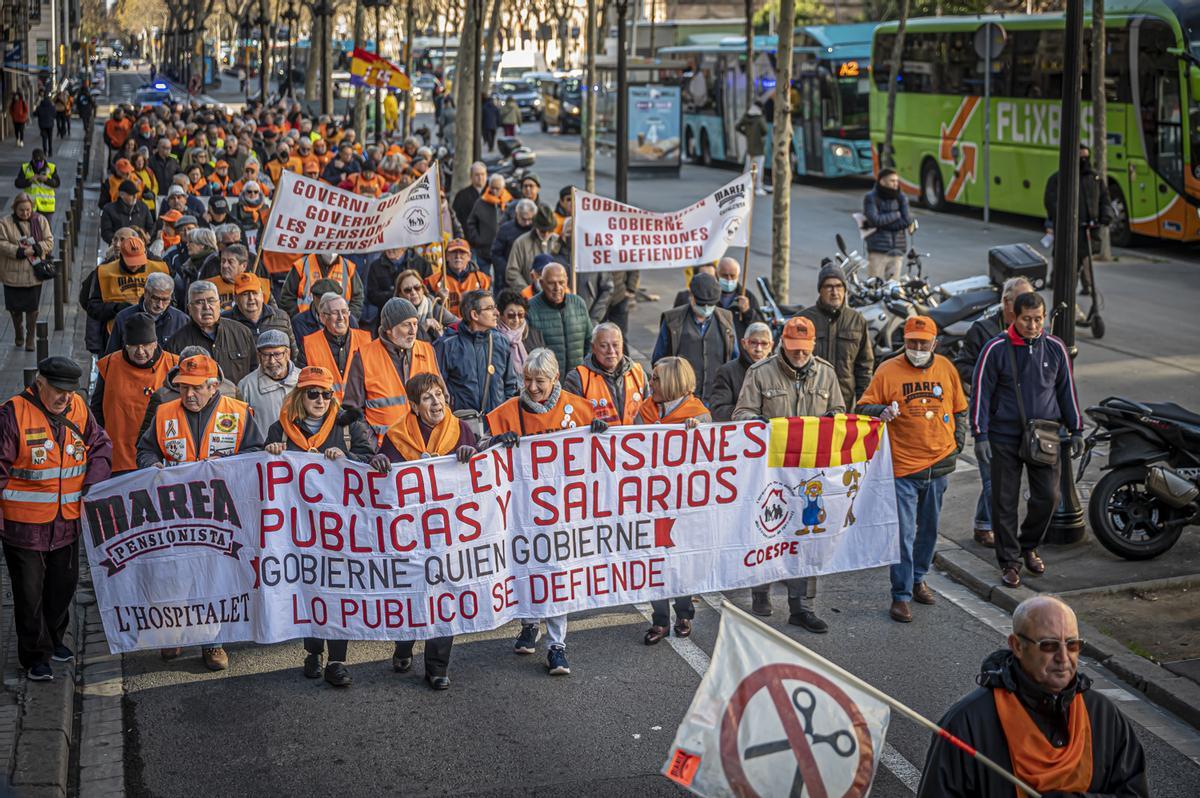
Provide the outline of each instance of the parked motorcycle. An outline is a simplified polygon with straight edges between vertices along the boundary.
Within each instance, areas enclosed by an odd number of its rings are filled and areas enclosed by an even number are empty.
[[[520,183],[536,162],[536,153],[517,137],[497,137],[496,144],[499,156],[485,156],[481,161],[486,165],[489,176],[500,175],[505,178],[507,191],[514,197],[520,197]],[[444,147],[439,149],[438,158],[442,168],[443,179],[448,190],[453,171],[454,153],[447,152]]]
[[[1106,441],[1109,446],[1105,475],[1096,483],[1088,503],[1089,524],[1098,541],[1109,551],[1128,560],[1152,559],[1171,549],[1186,526],[1200,524],[1200,416],[1173,403],[1143,403],[1111,396],[1085,412],[1097,425],[1085,440],[1085,451],[1078,472],[1081,478],[1097,444]]]

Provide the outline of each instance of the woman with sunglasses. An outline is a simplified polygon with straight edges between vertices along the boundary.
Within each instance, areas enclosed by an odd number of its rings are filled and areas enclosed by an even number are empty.
[[[410,269],[400,272],[395,285],[395,296],[406,299],[413,304],[418,313],[418,339],[428,342],[433,342],[441,335],[445,328],[460,322],[459,317],[447,310],[441,300],[429,294],[422,279],[417,271]]]
[[[477,441],[469,426],[453,415],[445,382],[438,374],[422,373],[410,378],[403,386],[412,410],[386,432],[378,454],[371,459],[371,466],[382,473],[389,473],[392,464],[453,454],[460,463],[467,463],[477,452]],[[449,689],[448,667],[453,639],[452,635],[425,640],[425,681],[435,690]],[[408,672],[412,666],[413,641],[396,641],[392,660],[393,670],[399,673]]]
[[[694,394],[696,387],[695,371],[687,360],[677,357],[663,357],[655,364],[649,379],[651,397],[641,405],[639,421],[644,424],[683,424],[688,430],[712,421],[710,411]],[[646,645],[655,645],[669,634],[671,599],[652,600],[652,626],[646,632],[643,639]],[[695,611],[692,596],[682,596],[674,599],[676,622],[674,626],[675,637],[682,638],[690,637]]]
[[[269,207],[265,201],[263,190],[258,182],[250,180],[245,183],[231,212],[234,221],[241,226],[244,231],[255,230],[261,231],[265,221]]]
[[[524,364],[529,352],[546,346],[541,332],[527,323],[528,302],[520,292],[510,289],[504,289],[497,298],[497,305],[500,315],[496,330],[508,339],[510,346],[510,354],[514,370],[518,375],[524,372]]]
[[[335,461],[344,457],[361,462],[369,462],[374,453],[375,436],[363,421],[360,412],[353,408],[342,411],[333,393],[333,375],[324,368],[310,366],[301,370],[296,386],[286,398],[278,420],[268,430],[265,448],[271,455],[282,455],[285,451],[314,453]],[[353,682],[345,663],[348,645],[347,640],[328,640],[306,637],[303,645],[307,653],[302,670],[306,678],[324,678],[331,686],[346,687]],[[328,645],[328,664],[323,667],[321,659]]]

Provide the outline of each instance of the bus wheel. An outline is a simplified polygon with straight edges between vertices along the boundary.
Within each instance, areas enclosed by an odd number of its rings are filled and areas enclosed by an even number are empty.
[[[701,164],[707,167],[712,165],[712,157],[707,133],[702,131],[700,138],[700,160]]]
[[[1110,182],[1109,187],[1110,199],[1113,210],[1113,220],[1109,227],[1110,242],[1113,246],[1124,247],[1131,245],[1132,235],[1128,207],[1120,187],[1114,182]]]
[[[940,171],[934,162],[930,159],[926,159],[922,166],[921,175],[921,199],[926,206],[932,210],[943,210],[945,203],[943,181]]]

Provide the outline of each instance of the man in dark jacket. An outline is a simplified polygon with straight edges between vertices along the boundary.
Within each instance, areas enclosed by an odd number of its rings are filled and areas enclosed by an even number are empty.
[[[720,298],[720,289],[716,280],[705,272],[693,275],[690,285],[691,299],[687,306],[675,308],[662,314],[660,322],[660,331],[651,359],[652,364],[667,356],[679,356],[688,361],[696,375],[697,391],[701,400],[708,404],[718,368],[739,355],[733,317],[728,311],[717,306]]]
[[[568,278],[565,266],[557,263],[550,263],[544,267],[540,281],[541,291],[530,300],[527,323],[542,334],[546,347],[554,352],[558,361],[561,379],[583,362],[584,357],[591,348],[592,326],[586,303],[578,295],[568,293]]]
[[[317,313],[317,305],[315,301],[308,310],[295,315],[291,318],[294,338],[297,342],[301,341],[308,335],[322,328],[322,324]],[[326,293],[342,293],[341,284],[337,281],[326,278],[318,281],[313,286],[314,296],[322,296]],[[350,327],[359,327],[351,317]]]
[[[963,345],[955,359],[955,364],[965,391],[970,392],[975,367],[984,346],[1014,322],[1013,304],[1016,296],[1033,291],[1032,286],[1025,277],[1014,277],[1005,282],[1002,291],[1002,307],[997,312],[980,317],[967,331]],[[974,520],[974,540],[984,547],[992,548],[994,544],[990,510],[991,496],[991,465],[979,461],[977,465],[981,480],[981,493],[977,502]]]
[[[484,415],[518,393],[520,379],[512,366],[509,340],[495,329],[500,318],[496,303],[488,290],[468,291],[461,299],[462,321],[454,328],[450,328],[433,343],[439,369],[450,393],[451,405],[457,412],[477,410]]]
[[[533,221],[537,212],[537,205],[532,200],[518,200],[514,218],[499,225],[491,249],[491,256],[493,283],[493,290],[498,291],[505,287],[505,277],[509,255],[516,240],[533,229]]]
[[[774,343],[770,328],[764,322],[753,322],[747,329],[745,336],[741,339],[739,356],[722,365],[717,371],[708,405],[714,421],[730,421],[738,400],[747,370],[753,365],[769,356]]]
[[[221,318],[236,321],[247,328],[256,342],[264,331],[272,329],[278,330],[288,338],[290,356],[295,359],[298,353],[297,343],[293,336],[293,331],[290,319],[282,312],[265,301],[260,279],[252,273],[243,272],[235,278],[233,307],[223,312]]]
[[[464,234],[481,266],[493,277],[492,248],[502,219],[504,202],[508,196],[503,175],[494,175],[489,179],[487,187],[472,207],[464,224]]]
[[[174,283],[170,275],[163,273],[154,273],[147,277],[143,295],[135,305],[123,309],[117,313],[104,354],[108,354],[122,350],[125,344],[124,332],[126,323],[136,314],[145,313],[154,320],[157,340],[160,348],[165,347],[166,341],[178,330],[191,322],[186,313],[171,305],[174,291]]]
[[[1042,574],[1046,568],[1037,551],[1058,501],[1060,461],[1067,452],[1061,452],[1053,465],[1027,464],[1019,455],[1019,444],[1025,432],[1023,420],[1050,420],[1064,425],[1071,435],[1070,456],[1079,457],[1083,449],[1083,420],[1079,409],[1069,355],[1062,341],[1044,331],[1045,303],[1040,294],[1031,291],[1014,299],[1015,322],[984,347],[975,370],[969,415],[974,436],[977,461],[990,464],[992,485],[991,515],[997,556],[1005,587],[1019,587],[1021,560],[1033,574]],[[1030,495],[1027,515],[1018,535],[1017,526],[1022,467],[1026,470]],[[1018,380],[1022,402],[1018,404],[1017,389]]]
[[[976,689],[954,705],[937,725],[1046,796],[1149,796],[1144,752],[1132,724],[1102,692],[1092,689],[1092,679],[1078,673],[1078,658],[1082,645],[1074,612],[1058,598],[1037,595],[1021,603],[1014,612],[1007,650],[996,651],[984,660]],[[1016,788],[951,742],[934,733],[917,793],[918,798],[1011,798]]]
[[[187,311],[191,322],[172,336],[166,344],[166,350],[178,354],[186,347],[194,345],[202,347],[209,352],[220,368],[224,377],[235,384],[258,367],[254,337],[248,328],[238,322],[220,317],[220,300],[216,286],[207,281],[196,281],[189,286],[187,296]]]
[[[899,175],[893,168],[882,168],[878,174],[876,186],[863,197],[863,212],[866,228],[874,231],[865,239],[868,256],[868,271],[870,276],[890,280],[898,275],[903,264],[903,253],[907,247],[906,233],[911,232],[914,222],[910,212],[908,200],[901,190]]]
[[[1080,150],[1078,221],[1078,261],[1080,265],[1079,274],[1085,294],[1091,291],[1092,279],[1090,268],[1090,256],[1092,249],[1092,237],[1099,228],[1110,225],[1114,219],[1105,177],[1097,174],[1090,161],[1090,147],[1081,143]],[[1057,229],[1056,221],[1058,200],[1059,172],[1054,172],[1048,180],[1044,195],[1044,204],[1047,216],[1047,231],[1054,233]]]
[[[483,192],[488,182],[487,167],[483,162],[477,161],[471,164],[469,176],[470,182],[455,195],[452,204],[452,209],[460,224],[465,228],[470,214]]]
[[[105,244],[110,244],[116,231],[125,227],[136,227],[148,233],[154,232],[155,218],[150,209],[140,200],[137,186],[132,181],[126,180],[119,185],[117,198],[104,206],[101,216],[101,238]]]
[[[53,139],[57,113],[50,95],[46,93],[42,98],[35,109],[34,114],[37,120],[41,136],[42,147],[47,157],[53,157]]]
[[[846,279],[843,270],[834,264],[821,267],[818,278],[818,298],[816,304],[802,310],[800,314],[812,321],[816,330],[816,355],[829,362],[834,366],[844,399],[851,407],[868,387],[874,371],[874,357],[872,344],[866,321],[860,313],[846,304]]]
[[[83,123],[84,132],[87,137],[91,135],[93,122],[96,110],[96,104],[91,92],[91,84],[89,80],[84,80],[74,96],[75,109]]]
[[[158,140],[154,153],[150,156],[148,164],[156,179],[160,191],[166,191],[171,186],[173,178],[181,171],[180,161],[173,155],[171,141],[165,137]]]
[[[401,247],[386,250],[368,266],[366,280],[366,301],[363,312],[362,325],[366,325],[378,318],[378,314],[387,301],[395,296],[396,281],[401,273],[407,270],[416,271],[422,280],[432,274],[432,269],[428,261],[415,250]]]

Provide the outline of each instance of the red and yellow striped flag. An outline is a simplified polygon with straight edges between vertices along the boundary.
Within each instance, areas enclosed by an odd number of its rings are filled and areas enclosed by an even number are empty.
[[[879,446],[882,422],[874,417],[842,413],[833,417],[800,417],[771,419],[768,459],[769,467],[821,468],[846,465],[871,460]]]

